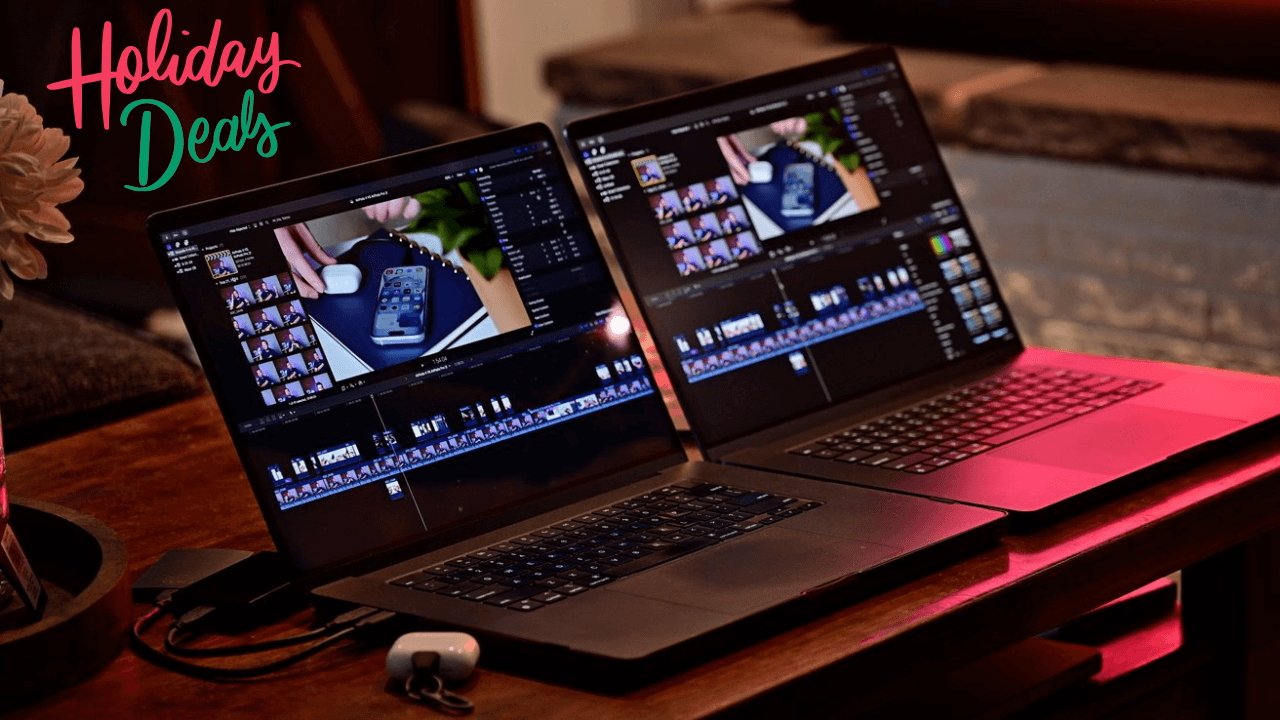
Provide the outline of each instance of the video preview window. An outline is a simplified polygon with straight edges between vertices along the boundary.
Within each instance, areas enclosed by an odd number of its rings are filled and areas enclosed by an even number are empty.
[[[838,110],[832,108],[825,112],[814,112],[718,137],[717,142],[758,239],[767,240],[789,232],[830,222],[879,207],[880,200]]]
[[[279,228],[274,233],[292,272],[285,274],[300,298],[277,309],[281,328],[295,315],[307,318],[325,360],[326,374],[340,381],[528,327],[532,324],[502,248],[498,243],[474,183],[464,181]]]

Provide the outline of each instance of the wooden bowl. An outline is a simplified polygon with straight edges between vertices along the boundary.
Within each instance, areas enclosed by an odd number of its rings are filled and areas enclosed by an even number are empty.
[[[0,616],[0,708],[12,707],[88,679],[114,658],[125,644],[132,606],[126,581],[126,555],[124,545],[112,530],[96,519],[61,506],[33,500],[12,499],[10,521],[49,597],[42,617],[34,620],[24,617],[25,609],[17,602],[9,603]]]

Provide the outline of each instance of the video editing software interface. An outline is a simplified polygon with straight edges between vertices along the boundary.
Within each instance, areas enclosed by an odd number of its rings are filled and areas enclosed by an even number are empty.
[[[678,449],[669,420],[552,142],[541,140],[493,153],[163,233],[157,238],[233,433],[291,551],[310,568],[401,542]],[[360,277],[332,273],[325,265],[357,266]]]
[[[591,119],[572,129],[576,159],[616,241],[622,246],[631,281],[703,443],[725,441],[1015,339],[1005,308],[897,63],[888,60],[811,81],[793,83],[693,111],[653,109],[628,128],[606,118],[589,138]]]

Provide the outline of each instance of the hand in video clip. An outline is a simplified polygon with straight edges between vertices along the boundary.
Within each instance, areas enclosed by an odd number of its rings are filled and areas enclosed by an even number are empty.
[[[735,184],[745,187],[750,181],[750,175],[748,167],[750,163],[755,162],[757,158],[747,150],[741,141],[734,135],[716,138],[729,167],[730,175]]]
[[[771,123],[769,127],[771,131],[787,141],[797,141],[803,137],[807,131],[807,121],[801,117],[795,117],[782,120]]]
[[[741,186],[750,183],[749,165],[759,159],[748,150],[736,134],[718,138],[717,141],[729,166],[730,174],[734,182]],[[777,121],[769,125],[769,129],[780,138],[787,141],[797,141],[803,137],[808,129],[805,118],[796,117]]]
[[[321,265],[332,265],[338,262],[319,245],[310,231],[303,222],[279,228],[274,231],[282,251],[292,270],[299,294],[306,298],[317,299],[325,290],[325,285],[320,275],[307,260],[308,256]]]
[[[418,200],[412,197],[404,197],[386,201],[363,207],[363,211],[367,217],[380,223],[386,223],[392,220],[415,220],[422,210],[422,205]]]

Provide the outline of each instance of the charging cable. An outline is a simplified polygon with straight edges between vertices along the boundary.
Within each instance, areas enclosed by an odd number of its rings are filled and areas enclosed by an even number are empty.
[[[160,666],[192,677],[217,680],[233,680],[253,678],[281,670],[313,655],[347,638],[371,631],[375,627],[389,622],[396,617],[392,612],[363,607],[338,615],[320,628],[293,636],[225,648],[185,648],[179,642],[186,627],[181,618],[175,620],[166,637],[163,649],[154,647],[144,640],[145,633],[171,609],[171,593],[164,593],[154,602],[153,607],[132,625],[130,637],[131,645],[140,656]],[[181,657],[221,657],[259,653],[307,643],[311,644],[293,653],[272,661],[256,665],[233,667],[212,666],[187,661]]]
[[[322,627],[298,634],[269,640],[223,647],[200,648],[183,645],[184,640],[192,640],[200,635],[195,629],[203,618],[207,617],[214,609],[206,607],[200,607],[183,614],[172,622],[164,640],[164,650],[170,654],[188,657],[222,657],[266,652],[322,639],[340,630],[351,622],[360,618],[349,619],[343,616],[338,616]],[[359,613],[362,608],[352,613]]]

